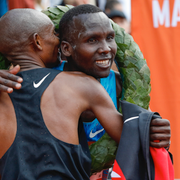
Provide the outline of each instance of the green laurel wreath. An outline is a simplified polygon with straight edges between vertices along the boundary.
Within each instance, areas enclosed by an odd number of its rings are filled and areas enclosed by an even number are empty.
[[[8,69],[11,63],[0,53],[0,69]]]
[[[150,82],[150,72],[146,62],[141,51],[138,46],[134,41],[131,35],[125,33],[124,29],[120,28],[117,24],[112,21],[111,22],[116,35],[115,39],[117,46],[117,52],[115,60],[117,66],[122,78],[122,95],[120,99],[126,100],[127,101],[138,105],[146,109],[148,108],[149,104],[150,98],[149,94],[151,89]],[[113,162],[114,162],[117,149],[117,143],[113,140],[111,138],[106,132],[98,141],[93,144],[89,146],[90,151],[92,160],[91,169],[91,174],[92,174],[111,167]],[[62,17],[69,9],[73,8],[73,6],[68,5],[66,6],[62,6],[50,7],[42,11],[44,13],[51,19],[55,26],[56,30],[58,30],[59,22]],[[6,59],[0,55],[0,68],[3,69],[8,67],[6,63]]]

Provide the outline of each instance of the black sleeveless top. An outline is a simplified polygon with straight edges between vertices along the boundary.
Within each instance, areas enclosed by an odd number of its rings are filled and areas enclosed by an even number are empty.
[[[83,127],[82,122],[79,122],[79,126],[78,131],[80,144],[78,145],[69,144],[55,138],[48,130],[43,119],[40,107],[41,95],[60,71],[46,68],[40,68],[32,70],[20,72],[18,75],[23,78],[22,88],[20,90],[16,90],[11,94],[9,94],[14,106],[17,120],[17,133],[14,142],[5,154],[0,160],[0,175],[3,180],[74,180],[85,180],[89,179],[90,173],[91,161],[90,154],[85,133]]]

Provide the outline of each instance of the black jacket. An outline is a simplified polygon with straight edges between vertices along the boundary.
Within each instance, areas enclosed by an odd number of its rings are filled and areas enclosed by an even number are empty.
[[[161,118],[158,113],[151,112],[140,107],[136,105],[123,101],[121,102],[124,124],[120,142],[118,148],[116,158],[111,176],[112,176],[112,180],[118,179],[125,180],[174,180],[174,173],[173,166],[168,153],[165,148],[158,148],[160,149],[149,147],[149,129],[151,120],[155,118]]]

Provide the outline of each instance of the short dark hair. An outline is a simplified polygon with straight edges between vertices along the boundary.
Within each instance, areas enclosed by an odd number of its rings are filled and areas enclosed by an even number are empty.
[[[82,14],[94,13],[103,12],[101,9],[96,6],[88,4],[82,4],[84,5],[80,5],[73,8],[67,11],[63,16],[60,21],[59,26],[59,32],[60,44],[63,40],[68,41],[70,41],[70,37],[69,32],[72,31],[73,31],[72,20],[73,22],[73,17]]]

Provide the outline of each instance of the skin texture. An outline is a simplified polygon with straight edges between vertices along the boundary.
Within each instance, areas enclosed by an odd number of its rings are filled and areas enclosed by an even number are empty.
[[[108,76],[111,67],[114,54],[114,45],[112,46],[111,38],[113,37],[112,28],[107,21],[107,17],[101,13],[97,13],[97,15],[93,14],[91,25],[88,25],[88,18],[90,14],[86,15],[80,15],[74,18],[74,24],[79,25],[79,32],[72,35],[76,38],[72,39],[74,40],[79,37],[78,41],[66,42],[62,42],[61,48],[68,60],[68,62],[65,66],[64,71],[82,71],[97,78],[100,78]],[[152,120],[150,130],[150,145],[156,147],[165,147],[169,146],[170,136],[171,136],[170,129],[170,124],[168,120],[164,119],[156,119]],[[20,88],[20,84],[16,83],[17,81],[17,77],[12,75],[10,78],[8,71],[0,70],[0,90],[3,91],[8,92],[9,88],[16,88],[16,89]],[[81,115],[81,119],[84,121],[92,121],[96,116],[90,111],[88,110]],[[117,98],[117,102],[119,101],[118,97],[120,96],[121,90],[120,76],[118,72],[116,72],[116,80]],[[107,61],[107,56],[110,62],[105,66],[97,65],[96,60],[103,60]],[[87,40],[82,36],[82,32],[88,34],[90,28],[91,30],[91,34]],[[79,57],[81,56],[81,52],[77,48],[78,46],[81,50],[85,50],[87,54],[83,54],[83,57],[80,62]],[[97,27],[91,26],[94,24],[95,25],[98,18],[101,26]],[[84,47],[85,46],[91,49],[92,56]],[[18,66],[13,69],[14,75],[18,70]],[[100,42],[101,48],[100,49],[96,48],[94,49]],[[82,26],[82,22],[87,22],[85,27]],[[161,140],[158,142],[154,142],[154,140]],[[112,47],[109,47],[109,43],[111,45]],[[13,81],[5,80],[9,79]],[[77,51],[75,53],[74,49]],[[90,47],[93,46],[93,48]]]
[[[75,72],[63,72],[58,74],[42,95],[41,102],[41,109],[44,121],[48,129],[54,137],[67,143],[74,144],[79,144],[78,131],[78,126],[79,118],[82,112],[87,110],[92,111],[102,124],[109,135],[115,140],[119,142],[123,124],[122,116],[116,109],[111,99],[105,90],[96,79],[81,72]],[[50,19],[46,19],[44,14],[41,16],[42,22],[37,29],[43,31],[45,26],[46,30],[43,34],[35,33],[33,28],[29,25],[28,29],[29,29],[33,32],[32,38],[27,37],[26,42],[28,45],[21,51],[16,52],[16,45],[11,48],[11,53],[17,54],[10,58],[13,65],[15,65],[17,60],[21,68],[20,72],[44,67],[50,67],[58,62],[56,57],[59,45],[59,40],[54,31],[54,26]],[[14,108],[7,93],[1,92],[0,111],[1,115],[0,124],[0,144],[1,148],[0,153],[1,158],[12,144],[15,138],[17,129],[15,111],[14,113]],[[39,14],[34,10],[11,10],[6,16],[6,18],[0,21],[0,26],[2,25],[5,30],[4,34],[0,34],[0,38],[9,34],[5,32],[9,29],[9,25],[13,19],[15,28],[12,32],[18,27],[20,16],[28,14],[30,18],[26,25],[31,24],[31,20]],[[3,53],[7,42],[4,37],[0,44],[1,45],[0,52]],[[19,43],[23,45],[23,40],[19,38]],[[69,97],[73,97],[70,103],[66,103],[69,101]],[[11,57],[7,53],[6,58]],[[19,60],[23,55],[24,59]],[[74,53],[69,52],[71,56]],[[108,120],[112,117],[112,121]],[[76,111],[72,111],[73,108]]]
[[[87,14],[75,16],[73,20],[73,27],[78,29],[78,31],[71,32],[70,36],[71,42],[62,41],[61,46],[61,50],[63,54],[67,57],[68,63],[68,70],[72,70],[81,71],[96,78],[108,77],[111,66],[116,54],[117,48],[114,38],[115,36],[114,30],[113,30],[109,20],[104,13],[100,12],[100,13]]]

